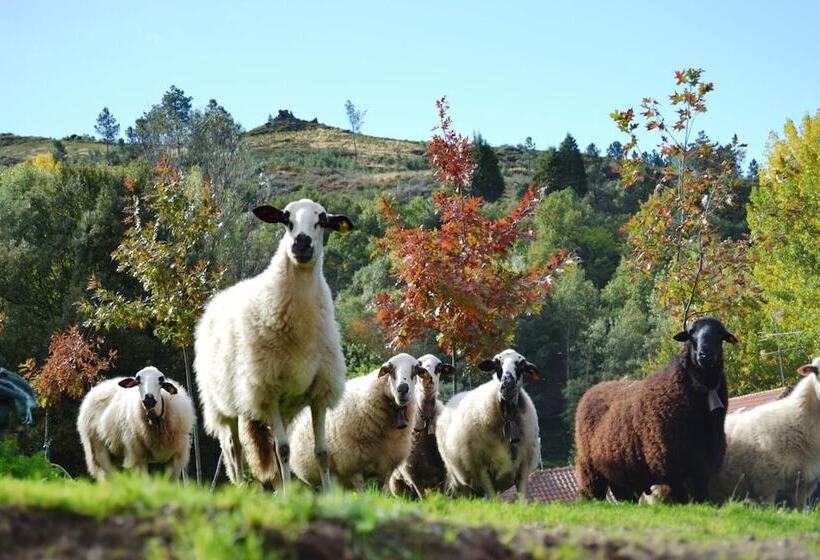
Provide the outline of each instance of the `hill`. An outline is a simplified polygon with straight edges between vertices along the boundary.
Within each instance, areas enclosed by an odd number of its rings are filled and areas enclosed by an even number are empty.
[[[50,153],[53,149],[53,139],[44,137],[30,136],[19,136],[12,133],[0,133],[0,165],[9,165],[29,159],[39,154]],[[90,156],[94,151],[105,152],[105,144],[86,136],[72,135],[61,140],[64,145],[69,156]]]

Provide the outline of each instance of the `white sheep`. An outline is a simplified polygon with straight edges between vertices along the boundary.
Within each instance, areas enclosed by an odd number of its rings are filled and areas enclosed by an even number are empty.
[[[537,448],[539,438],[537,416],[533,403],[522,387],[524,373],[538,379],[538,369],[515,350],[508,349],[479,364],[479,370],[495,372],[492,379],[472,390],[457,394],[446,404],[438,419],[436,433],[440,453],[447,469],[448,491],[453,494],[480,495],[491,498],[515,484],[519,499],[525,499],[529,474],[537,467],[539,452]]]
[[[757,407],[728,415],[725,424],[727,451],[721,470],[710,482],[710,499],[720,502],[733,498],[742,499],[747,497],[767,503],[774,503],[778,492],[783,491],[795,498],[795,506],[804,508],[820,474],[820,372],[820,356],[798,370],[804,377],[787,397]]]
[[[195,414],[191,399],[179,384],[168,379],[155,367],[145,367],[134,376],[106,380],[92,388],[82,401],[77,422],[77,427],[83,447],[88,471],[95,479],[104,480],[116,466],[146,472],[149,464],[160,463],[166,464],[172,478],[177,481],[189,462],[190,439],[195,423]]]
[[[427,489],[443,488],[446,477],[446,470],[439,452],[435,434],[437,417],[443,409],[443,404],[438,398],[441,376],[451,375],[454,369],[451,365],[442,363],[440,359],[430,353],[419,358],[419,363],[429,374],[425,376],[418,376],[416,380],[415,393],[417,413],[412,439],[411,450],[408,457],[391,475],[389,485],[391,491],[395,496],[406,495],[413,495],[422,499]]]
[[[328,412],[327,441],[331,473],[344,488],[362,489],[366,481],[374,478],[384,485],[394,469],[406,459],[410,451],[412,430],[415,421],[416,405],[411,390],[417,375],[428,375],[426,371],[413,356],[401,353],[392,357],[378,369],[368,374],[347,381],[344,396],[336,407]],[[313,444],[313,433],[310,416],[303,412],[297,416],[289,430],[292,447],[291,465],[295,474],[307,484],[316,487],[320,481],[320,467],[311,451]]]
[[[243,480],[243,454],[254,475],[261,479],[274,470],[281,472],[285,483],[290,482],[289,449],[286,426],[299,411],[309,405],[313,417],[315,452],[322,467],[322,482],[329,484],[325,438],[325,417],[327,409],[336,404],[343,392],[346,369],[330,290],[323,274],[323,240],[325,230],[346,231],[353,226],[348,216],[328,214],[322,206],[309,199],[289,203],[283,210],[268,206],[255,207],[254,214],[266,223],[281,223],[287,227],[269,266],[261,273],[218,293],[208,304],[196,330],[195,366],[202,403],[205,430],[219,439],[226,471],[231,481],[237,483]],[[278,469],[269,469],[271,443],[251,436],[267,436],[272,429]]]

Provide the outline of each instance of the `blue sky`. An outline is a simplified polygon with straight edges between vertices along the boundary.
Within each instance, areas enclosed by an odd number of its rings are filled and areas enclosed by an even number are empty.
[[[255,127],[280,108],[336,126],[346,126],[345,99],[368,111],[363,128],[364,134],[426,140],[435,121],[434,99],[447,93],[456,127],[464,133],[481,132],[492,144],[519,143],[531,135],[539,148],[557,144],[570,131],[584,148],[591,141],[603,147],[620,136],[608,116],[610,110],[636,105],[643,96],[661,97],[672,90],[674,69],[701,66],[717,87],[697,127],[726,142],[734,132],[749,145],[749,156],[761,158],[770,130],[780,131],[786,118],[797,119],[820,108],[820,2],[619,2],[588,0],[584,2],[472,2],[412,1],[337,2],[307,0],[283,2],[153,2],[0,0],[0,43],[2,78],[0,89],[0,132],[56,136],[93,131],[95,117],[107,105],[125,128],[175,83],[203,107],[213,97],[247,128]]]

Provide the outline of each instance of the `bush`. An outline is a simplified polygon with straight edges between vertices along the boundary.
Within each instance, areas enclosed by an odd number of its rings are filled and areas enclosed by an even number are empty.
[[[0,477],[7,477],[19,479],[48,480],[59,479],[63,476],[59,470],[47,461],[42,452],[29,456],[20,453],[13,438],[0,439]]]

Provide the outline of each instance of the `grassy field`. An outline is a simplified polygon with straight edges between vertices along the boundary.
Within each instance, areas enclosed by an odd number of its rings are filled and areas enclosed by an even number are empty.
[[[359,494],[338,491],[317,495],[295,487],[285,497],[248,488],[225,487],[213,494],[190,486],[182,490],[176,485],[159,479],[122,477],[101,485],[79,480],[42,482],[0,479],[0,558],[5,547],[35,546],[45,556],[71,558],[78,547],[98,546],[105,556],[168,558],[262,558],[323,556],[340,559],[349,555],[374,558],[441,558],[466,557],[482,552],[494,557],[569,558],[594,557],[729,557],[799,558],[820,555],[820,511],[804,513],[736,504],[721,508],[706,506],[643,506],[600,503],[511,504],[478,500],[453,500],[436,495],[420,503],[394,499],[374,492]],[[93,543],[75,541],[95,534]]]
[[[16,161],[21,161],[33,158],[35,155],[51,153],[53,149],[51,138],[21,136],[0,134],[0,160],[5,159]],[[105,152],[105,145],[101,143],[82,140],[63,140],[68,156],[88,156],[93,151]]]

